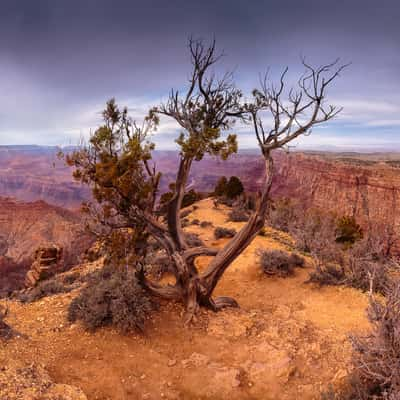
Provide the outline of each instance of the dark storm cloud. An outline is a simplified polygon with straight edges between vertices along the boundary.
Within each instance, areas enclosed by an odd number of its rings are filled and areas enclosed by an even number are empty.
[[[140,1],[63,0],[2,0],[0,12],[0,143],[20,142],[57,143],[76,140],[77,136],[96,125],[99,110],[106,99],[113,96],[128,104],[140,114],[150,104],[158,102],[171,86],[181,86],[188,70],[186,39],[191,34],[209,39],[216,35],[219,47],[225,49],[225,67],[235,68],[238,83],[248,89],[257,83],[257,74],[270,66],[276,71],[289,64],[294,76],[299,73],[299,58],[302,54],[315,63],[327,62],[339,56],[353,63],[332,92],[335,101],[346,106],[342,119],[328,127],[326,137],[332,137],[337,142],[343,134],[359,141],[365,127],[370,143],[378,131],[380,141],[395,141],[400,123],[400,83],[397,77],[400,63],[399,28],[400,7],[397,1],[258,1]],[[172,130],[170,123],[162,128],[164,132]]]

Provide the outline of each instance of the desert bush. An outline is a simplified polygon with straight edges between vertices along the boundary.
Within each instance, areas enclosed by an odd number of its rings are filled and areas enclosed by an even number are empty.
[[[148,295],[146,291],[141,287],[135,275],[134,271],[125,269],[111,270],[111,266],[106,268],[93,276],[88,284],[71,303],[68,310],[68,319],[70,322],[81,321],[85,328],[92,331],[104,326],[114,326],[123,332],[136,331],[143,332],[146,319],[155,308],[155,303]]]
[[[343,267],[338,264],[332,263],[326,263],[319,261],[321,260],[316,260],[315,270],[310,273],[309,278],[307,282],[319,284],[320,286],[331,285],[340,285],[345,283],[345,272]]]
[[[200,227],[203,228],[210,227],[214,224],[212,222],[208,221],[203,221],[200,223]]]
[[[25,291],[17,293],[15,297],[20,301],[24,303],[30,303],[55,294],[66,293],[72,290],[74,287],[61,281],[61,280],[57,278],[41,281],[34,287]]]
[[[268,220],[271,226],[277,229],[285,232],[289,232],[290,226],[294,220],[296,211],[293,201],[287,198],[282,198],[272,202],[269,212]]]
[[[236,235],[236,231],[237,230],[223,227],[216,227],[214,231],[214,236],[216,239],[225,238],[231,238],[235,236]]]
[[[189,209],[182,210],[180,213],[180,218],[185,219],[186,219],[187,216],[191,214],[192,211],[193,210],[189,208]]]
[[[234,208],[229,212],[228,216],[229,220],[235,222],[244,222],[248,221],[249,217],[249,213],[243,208]]]
[[[375,298],[371,298],[368,313],[368,317],[372,325],[372,332],[368,335],[363,337],[359,336],[352,336],[352,342],[354,350],[354,355],[353,359],[355,376],[359,383],[357,390],[358,399],[374,399],[395,400],[400,398],[400,285],[398,282],[387,289],[385,300],[379,300]]]
[[[181,223],[181,224],[183,228],[189,226],[190,224],[190,220],[188,218],[184,218]]]
[[[203,246],[204,244],[204,243],[200,238],[198,234],[192,233],[186,233],[185,236],[186,243],[187,243],[189,247],[194,247]]]
[[[293,274],[296,267],[304,267],[305,262],[304,258],[295,253],[288,253],[284,251],[278,250],[263,250],[258,250],[259,262],[264,273],[268,275],[277,275],[281,277],[285,277]]]
[[[343,216],[336,221],[336,242],[341,243],[346,245],[350,245],[354,244],[358,240],[360,240],[363,236],[363,232],[359,224],[358,224],[353,216]]]
[[[343,259],[342,263],[325,262],[318,260],[314,271],[310,273],[308,282],[312,282],[321,285],[343,285],[366,291],[381,293],[385,292],[391,281],[391,276],[393,268],[393,264],[388,262],[379,262],[364,255],[363,257],[350,253]]]

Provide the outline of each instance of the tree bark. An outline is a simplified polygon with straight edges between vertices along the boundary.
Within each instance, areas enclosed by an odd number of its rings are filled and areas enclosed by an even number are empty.
[[[238,303],[234,299],[227,297],[212,298],[213,291],[226,270],[237,257],[244,251],[264,225],[272,182],[273,172],[273,159],[267,150],[264,154],[266,167],[263,189],[256,210],[247,223],[223,249],[219,250],[206,247],[199,247],[191,249],[187,249],[184,242],[181,238],[183,234],[179,218],[179,211],[186,183],[191,161],[181,160],[177,181],[176,194],[170,204],[168,218],[169,235],[174,243],[175,250],[168,255],[174,265],[174,274],[176,278],[176,285],[161,286],[148,281],[142,276],[142,281],[150,292],[165,299],[181,301],[185,304],[186,309],[185,324],[189,323],[195,319],[196,314],[201,306],[217,311],[225,307],[237,307]],[[195,258],[202,255],[215,256],[204,273],[200,274],[194,264]]]
[[[183,233],[180,218],[180,211],[185,190],[192,162],[192,158],[188,158],[182,157],[179,166],[175,184],[175,193],[168,206],[167,217],[167,222],[169,231],[177,246],[177,250],[183,250],[187,248]]]

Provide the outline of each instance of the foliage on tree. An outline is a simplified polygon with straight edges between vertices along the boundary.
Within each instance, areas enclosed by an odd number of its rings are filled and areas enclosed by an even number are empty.
[[[227,176],[223,176],[221,177],[220,177],[215,186],[213,194],[217,197],[224,196],[226,193],[227,185],[228,181],[226,177]]]
[[[240,195],[244,192],[244,188],[242,183],[240,179],[236,176],[232,176],[228,179],[223,175],[217,182],[213,194],[218,197],[226,197],[229,199],[234,199]]]
[[[340,109],[326,105],[326,90],[344,68],[336,62],[316,68],[311,67],[303,60],[305,74],[299,79],[297,89],[287,89],[285,83],[287,68],[283,73],[277,85],[272,84],[266,75],[259,88],[253,91],[251,99],[245,102],[242,93],[236,86],[231,72],[218,77],[213,70],[221,56],[216,52],[215,41],[206,47],[202,41],[190,39],[189,46],[192,69],[186,88],[180,91],[172,90],[166,102],[150,110],[143,123],[139,125],[130,118],[126,109],[120,109],[114,100],[109,101],[103,114],[104,123],[91,137],[89,145],[66,158],[76,168],[74,175],[80,181],[89,184],[92,188],[95,201],[85,207],[99,225],[101,234],[109,236],[112,231],[125,229],[133,237],[132,244],[127,251],[133,254],[134,259],[129,262],[136,265],[141,285],[152,294],[166,299],[182,301],[186,307],[186,322],[192,321],[201,305],[216,311],[224,307],[237,305],[236,300],[226,297],[213,297],[214,289],[227,268],[247,247],[263,226],[269,205],[269,195],[273,174],[273,151],[284,147],[299,136],[310,133],[312,127],[330,120],[339,113]],[[221,249],[210,248],[205,246],[189,247],[182,229],[180,212],[192,163],[199,161],[207,154],[225,160],[237,150],[236,135],[229,133],[238,119],[251,125],[254,130],[257,142],[265,162],[265,176],[256,208],[243,228]],[[160,176],[153,163],[151,154],[154,148],[148,137],[157,128],[161,114],[174,120],[182,130],[177,140],[180,158],[172,197],[169,201],[165,219],[158,217],[155,208]],[[144,271],[143,265],[149,236],[156,241],[169,257],[176,283],[163,286],[150,280]],[[214,256],[205,270],[200,273],[195,264],[195,258],[202,255]],[[269,114],[273,122],[268,128],[263,117]]]

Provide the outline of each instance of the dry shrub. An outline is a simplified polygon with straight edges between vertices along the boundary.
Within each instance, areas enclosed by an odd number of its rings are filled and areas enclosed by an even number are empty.
[[[229,212],[228,217],[230,221],[237,222],[247,222],[249,219],[249,213],[243,208],[239,207],[235,207]]]
[[[262,269],[265,274],[270,275],[276,275],[282,277],[293,275],[296,267],[304,267],[305,262],[304,258],[295,253],[288,253],[284,251],[278,250],[258,250],[259,261]]]
[[[398,282],[387,289],[385,301],[379,300],[375,298],[371,298],[370,305],[368,311],[368,317],[372,325],[372,332],[366,337],[352,336],[352,342],[354,350],[354,356],[353,360],[355,369],[354,375],[359,384],[355,388],[357,392],[357,399],[375,399],[396,400],[400,398],[400,283]]]
[[[235,236],[236,235],[236,231],[237,230],[223,227],[216,227],[214,231],[214,236],[216,239],[225,238],[231,238]]]
[[[180,218],[183,219],[190,215],[192,213],[193,209],[191,208],[183,210],[180,211]]]
[[[24,303],[30,303],[55,294],[66,293],[70,291],[75,287],[57,278],[53,278],[53,279],[41,281],[34,287],[21,292],[17,293],[15,297],[19,300]]]
[[[145,323],[151,313],[155,308],[155,304],[150,298],[146,291],[142,288],[137,279],[134,271],[124,269],[112,270],[111,267],[107,267],[91,277],[90,282],[70,304],[68,312],[68,321],[73,322],[78,320],[82,322],[85,328],[92,331],[104,326],[114,326],[124,333],[131,331],[138,331],[143,332]]]
[[[184,218],[181,223],[182,227],[185,228],[183,227],[188,227],[190,224],[190,220],[188,218]]]
[[[394,269],[395,264],[390,260],[375,257],[374,253],[370,253],[367,249],[363,249],[360,247],[351,248],[345,255],[344,252],[336,253],[336,257],[326,258],[321,257],[316,259],[316,270],[310,273],[309,281],[321,285],[343,285],[366,291],[374,292],[384,294],[391,280],[391,276]]]
[[[203,228],[210,227],[214,224],[212,222],[208,221],[203,221],[200,223],[200,227]]]
[[[185,239],[188,246],[191,247],[195,247],[204,246],[204,242],[200,239],[199,235],[195,233],[186,233],[185,235]]]

